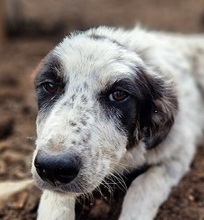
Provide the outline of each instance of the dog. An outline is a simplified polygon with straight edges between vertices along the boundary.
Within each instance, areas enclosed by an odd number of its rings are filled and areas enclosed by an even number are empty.
[[[34,80],[38,105],[36,150],[34,151],[32,167],[32,175],[38,187],[43,190],[38,212],[38,220],[75,220],[75,201],[79,195],[88,195],[102,183],[107,177],[121,175],[132,172],[145,165],[149,167],[146,171],[133,180],[125,195],[120,215],[118,220],[150,220],[154,219],[161,204],[167,199],[172,187],[176,186],[184,175],[188,171],[196,151],[196,147],[201,139],[204,125],[203,103],[204,85],[204,36],[175,34],[147,30],[139,27],[129,30],[101,26],[84,31],[76,31],[69,35],[44,58],[34,72]]]

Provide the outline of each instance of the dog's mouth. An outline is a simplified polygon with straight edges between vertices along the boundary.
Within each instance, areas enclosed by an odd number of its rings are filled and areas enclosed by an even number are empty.
[[[89,157],[81,154],[76,151],[70,149],[69,151],[53,152],[46,150],[36,150],[33,160],[32,169],[33,177],[35,181],[37,186],[41,189],[45,189],[49,190],[63,193],[80,194],[86,194],[90,193],[101,184],[104,180],[114,169],[110,161],[108,161],[109,158],[105,160],[104,157],[102,159],[95,156]]]
[[[43,179],[38,175],[37,171],[34,171],[33,173],[33,177],[37,186],[38,187],[43,190],[45,189],[53,191],[60,193],[65,193],[71,195],[75,195],[86,194],[91,192],[97,187],[94,183],[91,178],[85,178],[84,175],[80,174],[73,180],[71,182],[67,183],[63,183],[59,181],[49,179]]]

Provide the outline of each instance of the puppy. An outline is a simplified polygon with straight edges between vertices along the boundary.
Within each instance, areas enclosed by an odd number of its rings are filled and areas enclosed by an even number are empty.
[[[204,90],[204,36],[187,36],[147,31],[137,27],[132,30],[127,30],[104,27],[99,27],[83,32],[75,32],[68,36],[43,59],[35,72],[35,83],[39,112],[37,118],[37,132],[36,149],[33,156],[32,173],[37,186],[43,190],[38,212],[38,220],[75,220],[75,199],[81,194],[86,195],[96,189],[107,177],[119,174],[130,173],[145,165],[149,167],[143,174],[133,180],[125,196],[119,220],[152,220],[156,216],[159,206],[167,199],[172,187],[177,185],[180,180],[188,170],[195,153],[196,146],[201,138],[204,121],[202,94]]]

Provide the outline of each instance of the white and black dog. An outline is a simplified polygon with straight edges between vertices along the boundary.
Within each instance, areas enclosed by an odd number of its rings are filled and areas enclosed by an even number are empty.
[[[187,36],[147,31],[138,27],[129,31],[104,27],[100,27],[83,32],[75,32],[67,37],[44,58],[35,72],[35,82],[39,111],[37,119],[37,135],[36,148],[33,158],[32,172],[35,182],[43,191],[38,212],[38,220],[71,220],[75,219],[74,207],[77,196],[88,194],[98,187],[108,176],[122,175],[126,172],[131,172],[144,165],[150,166],[143,174],[133,180],[125,196],[119,220],[151,220],[156,216],[159,206],[167,199],[172,187],[176,185],[188,170],[195,153],[196,146],[201,138],[204,125],[204,119],[202,94],[204,90],[204,36]]]

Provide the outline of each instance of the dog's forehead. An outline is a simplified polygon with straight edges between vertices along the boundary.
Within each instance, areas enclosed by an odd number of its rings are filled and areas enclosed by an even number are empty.
[[[107,40],[95,40],[90,38],[86,36],[79,36],[72,39],[67,38],[52,51],[52,56],[57,60],[58,60],[63,67],[63,76],[68,79],[72,77],[83,79],[90,82],[92,81],[100,83],[104,85],[115,81],[124,78],[129,78],[135,74],[133,70],[134,70],[137,64],[141,64],[139,58],[132,52],[127,51],[121,46]]]

